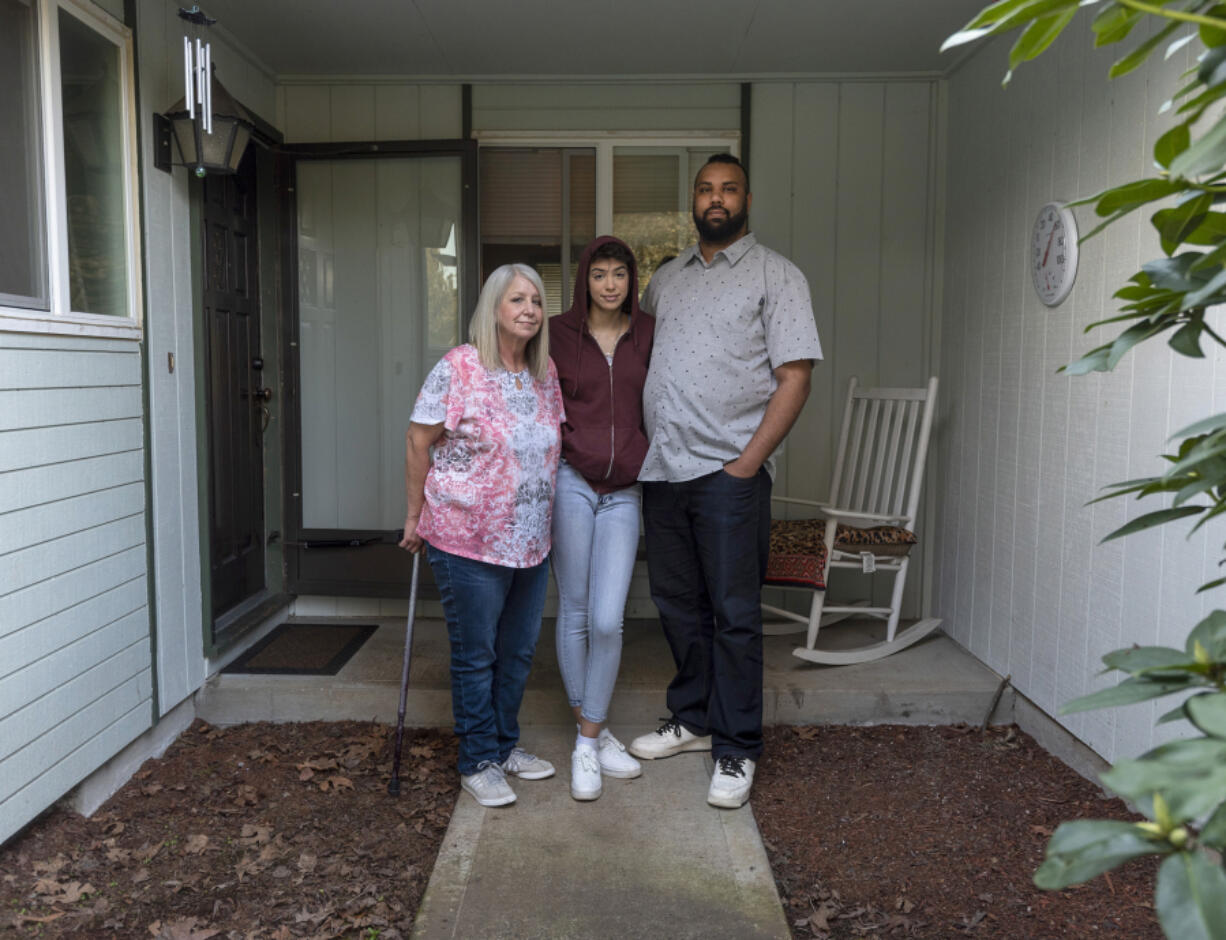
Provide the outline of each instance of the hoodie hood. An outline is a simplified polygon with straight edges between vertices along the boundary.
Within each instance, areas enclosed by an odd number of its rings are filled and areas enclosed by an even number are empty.
[[[624,242],[614,236],[601,236],[589,243],[584,250],[578,263],[574,285],[572,306],[562,315],[585,330],[590,301],[588,277],[593,254],[601,246],[607,244],[616,244],[626,249],[633,259],[633,252]],[[638,290],[637,261],[632,260],[630,267],[630,284],[626,302],[622,308],[627,309],[631,317],[630,333],[633,333],[634,322],[642,313],[638,305]]]

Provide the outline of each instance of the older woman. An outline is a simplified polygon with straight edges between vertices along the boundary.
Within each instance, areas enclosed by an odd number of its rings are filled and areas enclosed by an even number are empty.
[[[470,328],[472,342],[450,350],[428,375],[412,412],[406,447],[407,514],[401,546],[414,553],[424,548],[440,592],[450,640],[453,713],[460,742],[458,763],[462,787],[484,806],[505,806],[517,799],[505,776],[540,779],[554,775],[554,766],[519,747],[518,713],[538,638],[546,590],[552,507],[564,412],[556,372],[549,358],[547,330],[542,330],[544,288],[535,270],[515,263],[496,268],[483,287]]]

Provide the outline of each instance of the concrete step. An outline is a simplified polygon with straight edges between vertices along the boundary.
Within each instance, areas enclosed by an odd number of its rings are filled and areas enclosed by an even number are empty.
[[[877,662],[835,667],[806,663],[790,653],[804,639],[799,635],[764,637],[764,720],[766,724],[871,723],[945,724],[982,722],[1001,678],[948,638],[938,633],[899,653]],[[216,675],[196,694],[198,716],[219,725],[256,721],[371,720],[392,723],[396,721],[404,638],[404,621],[381,616],[364,618],[380,627],[336,676]],[[611,727],[621,737],[651,729],[665,713],[665,691],[673,676],[673,662],[658,620],[628,620],[625,625],[622,663],[611,711]],[[412,664],[406,710],[406,725],[421,727],[450,727],[449,649],[444,623],[438,619],[419,615],[415,625]],[[570,717],[556,660],[552,619],[545,621],[521,712],[521,724],[566,724]],[[881,625],[851,620],[823,632],[822,640],[833,645],[859,645]],[[994,713],[996,721],[1011,721],[1014,700],[1009,688]],[[344,618],[310,617],[310,622],[346,622]]]

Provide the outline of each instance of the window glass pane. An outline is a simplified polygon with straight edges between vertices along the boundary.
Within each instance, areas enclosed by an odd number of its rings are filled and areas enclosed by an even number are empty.
[[[484,148],[480,151],[482,280],[502,263],[521,262],[533,266],[543,278],[547,315],[556,315],[570,306],[575,265],[583,248],[595,234],[595,154],[591,149],[549,148],[520,149]],[[569,270],[563,270],[563,262],[568,260]]]
[[[0,129],[0,220],[0,304],[48,309],[44,210],[35,15],[29,0],[0,0]]]
[[[404,436],[414,401],[427,372],[462,336],[458,302],[462,260],[456,252],[463,242],[461,157],[301,160],[297,165],[298,252],[303,501],[303,525],[309,529],[385,529],[405,516]]]
[[[64,10],[59,10],[59,24],[69,268],[70,308],[75,312],[128,316],[127,243],[124,190],[121,49]]]
[[[619,147],[614,149],[613,208],[613,233],[630,245],[638,262],[640,294],[657,267],[695,241],[696,235],[691,214],[691,196],[693,180],[697,172],[716,149],[675,147],[671,148]]]

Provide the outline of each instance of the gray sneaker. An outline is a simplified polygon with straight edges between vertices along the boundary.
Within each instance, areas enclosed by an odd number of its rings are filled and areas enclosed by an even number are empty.
[[[479,804],[486,807],[495,807],[507,805],[516,801],[516,795],[507,782],[502,766],[492,761],[486,761],[479,765],[477,772],[471,775],[461,775],[461,788],[470,793]]]
[[[526,780],[536,780],[543,779],[553,776],[555,772],[554,766],[549,762],[516,746],[500,766],[507,775],[517,776]]]

